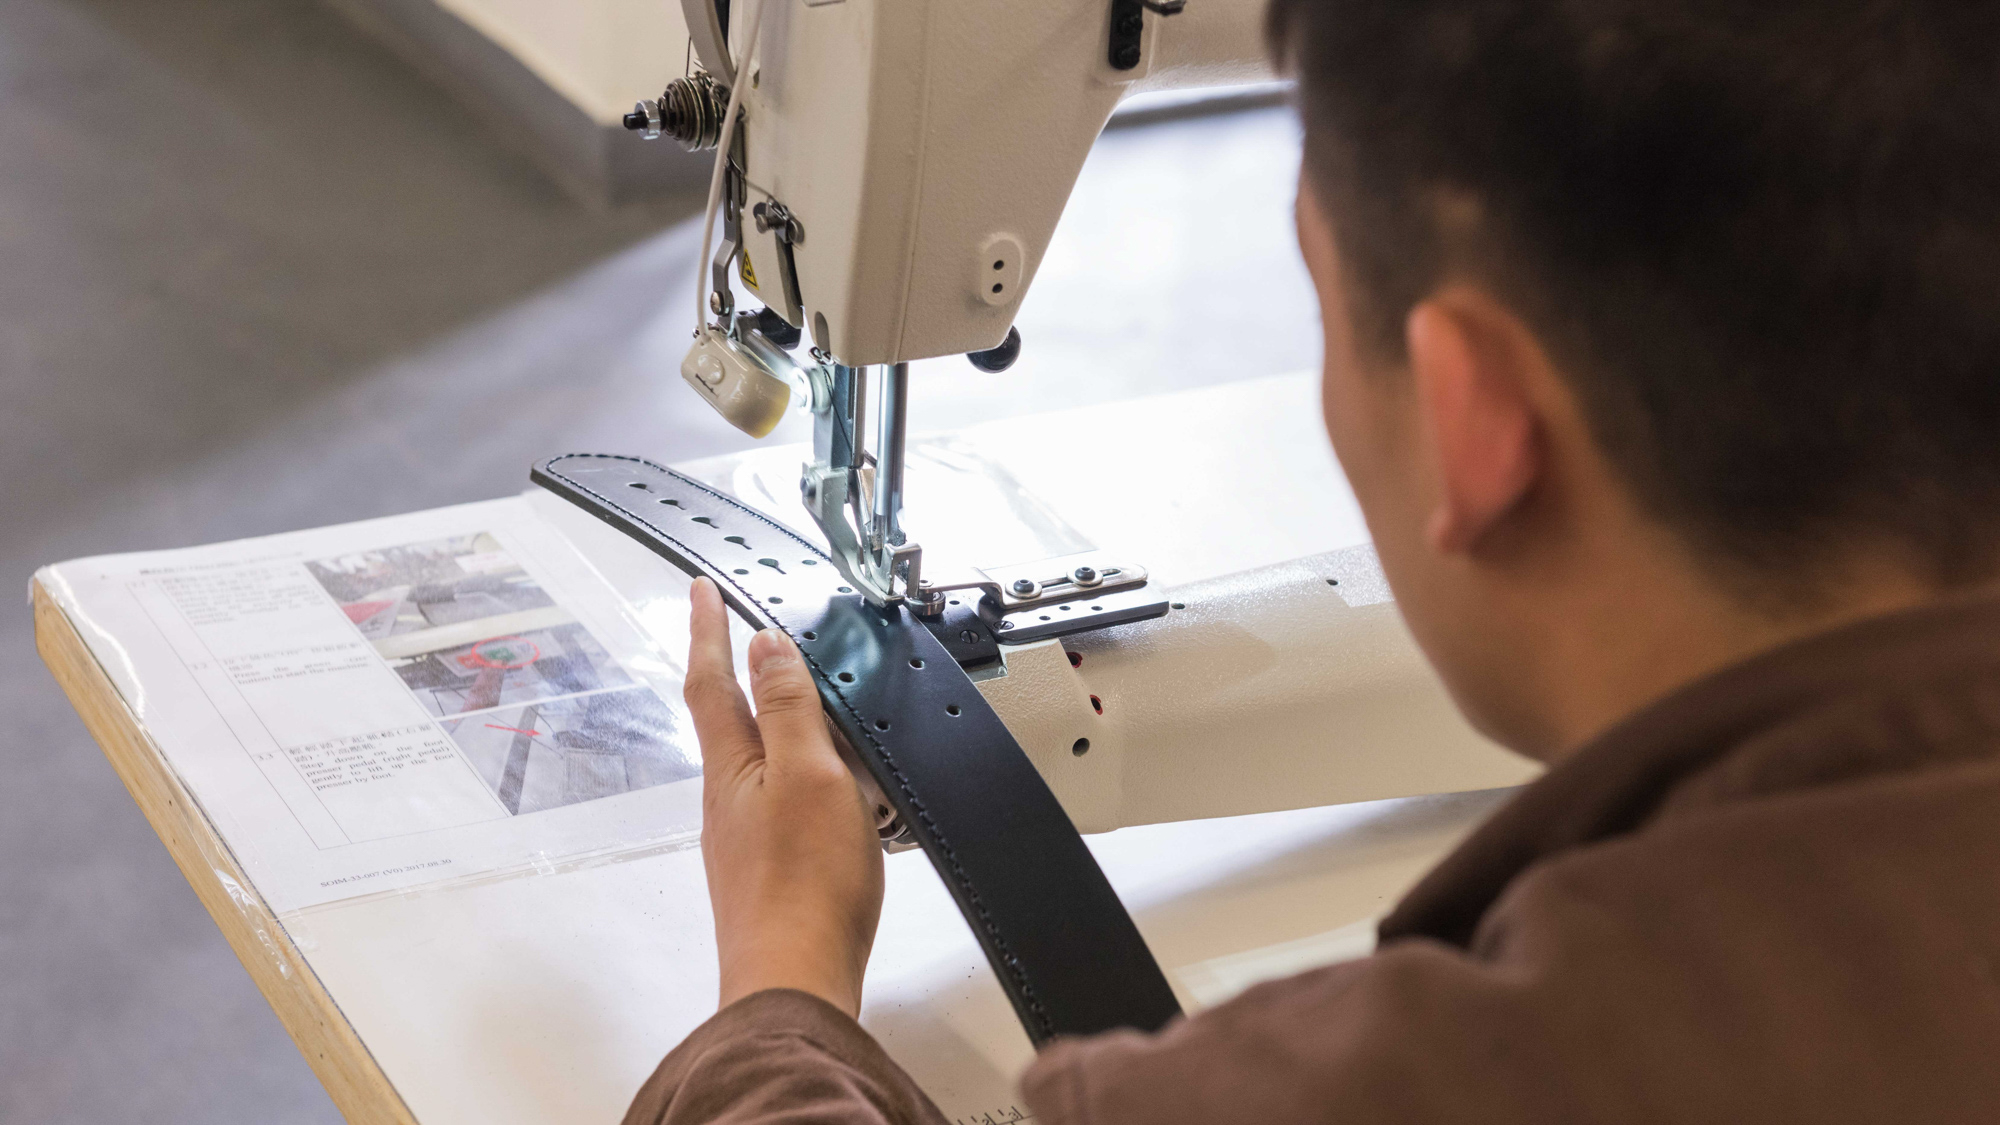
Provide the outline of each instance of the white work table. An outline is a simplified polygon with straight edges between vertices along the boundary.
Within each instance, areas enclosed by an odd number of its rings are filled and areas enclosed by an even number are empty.
[[[175,781],[51,597],[37,591],[42,649],[186,873],[349,1117],[439,1125],[614,1122],[663,1054],[714,1010],[716,987],[713,940],[699,849],[685,842],[551,862],[540,870],[456,880],[272,915],[233,876],[227,850]],[[1367,541],[1365,528],[1322,434],[1314,381],[1290,376],[997,423],[913,444],[906,523],[934,557],[993,564],[992,553],[1081,538],[1144,564],[1167,588]],[[1092,848],[1187,1007],[1200,1007],[1252,981],[1367,951],[1375,918],[1505,795],[1491,790],[1128,829],[1089,838]],[[1032,1051],[964,923],[921,852],[888,857],[888,890],[861,1020],[954,1118],[969,1122],[1018,1118],[1012,1082]],[[683,644],[685,578],[635,544],[551,497],[534,500],[608,582],[637,606],[663,649]],[[789,446],[684,467],[798,527],[807,522],[794,490],[800,451]]]

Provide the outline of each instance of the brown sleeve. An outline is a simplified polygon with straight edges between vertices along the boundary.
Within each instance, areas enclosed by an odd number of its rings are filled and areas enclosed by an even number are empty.
[[[1577,1042],[1568,1034],[1582,1029],[1553,1011],[1582,999],[1561,986],[1545,992],[1536,980],[1510,977],[1435,942],[1408,939],[1367,958],[1257,987],[1226,1004],[1172,1024],[1156,1036],[1125,1032],[1057,1043],[1044,1050],[1022,1077],[1022,1094],[1038,1125],[1186,1125],[1241,1121],[1273,1125],[1335,1122],[1374,1125],[1521,1125],[1592,1120],[1630,1120],[1631,1102],[1614,1094],[1606,1104],[1592,1104],[1590,1095],[1611,1093],[1575,1068],[1615,1063],[1614,1053]],[[1594,1029],[1600,1036],[1625,1031],[1615,1026]]]
[[[809,1122],[813,1125],[945,1125],[945,1119],[932,1102],[851,1017],[809,993],[776,988],[753,994],[725,1007],[673,1050],[639,1091],[623,1125],[774,1125]]]
[[[1432,1101],[1436,1084],[1423,1074],[1436,1059],[1423,1041],[1424,1005],[1417,997],[1437,971],[1432,951],[1411,950],[1324,969],[1256,988],[1226,1004],[1173,1024],[1155,1036],[1126,1031],[1057,1043],[1044,1050],[1022,1077],[1022,1094],[1038,1125],[1170,1125],[1238,1121],[1275,1125],[1335,1121],[1360,1123],[1514,1121],[1505,1111],[1464,1116]]]

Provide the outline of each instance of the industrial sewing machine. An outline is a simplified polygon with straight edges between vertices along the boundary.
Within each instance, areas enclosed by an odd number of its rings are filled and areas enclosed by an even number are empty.
[[[1261,0],[1015,0],[1006,4],[923,0],[760,0],[683,0],[697,69],[633,111],[627,127],[704,151],[728,144],[718,163],[714,221],[721,233],[708,266],[708,305],[681,373],[730,422],[758,437],[770,431],[795,395],[808,401],[815,421],[814,460],[802,468],[801,496],[842,574],[874,604],[907,603],[968,667],[1002,660],[1011,684],[984,678],[990,697],[1083,831],[1516,781],[1521,769],[1467,732],[1414,653],[1365,551],[1334,564],[1277,566],[1231,587],[1231,621],[1275,648],[1271,655],[1300,672],[1254,698],[1229,700],[1229,752],[1218,754],[1214,693],[1198,689],[1218,642],[1189,617],[1122,631],[1087,674],[1148,680],[1160,707],[1118,716],[1124,730],[1092,738],[1086,760],[1073,751],[1092,694],[1053,639],[1167,615],[1172,598],[1148,583],[1143,561],[1108,552],[974,573],[927,568],[918,529],[900,524],[909,361],[962,353],[980,370],[1002,372],[1023,346],[1013,323],[1088,152],[1121,99],[1136,92],[1267,79]],[[730,278],[761,299],[763,309],[737,310]]]
[[[1121,1024],[1156,1025],[1174,1008],[1163,981],[1082,846],[1038,855],[1043,838],[1143,824],[1519,783],[1532,769],[1469,731],[1415,650],[1366,545],[1165,592],[1150,582],[1144,562],[1110,549],[996,569],[940,568],[901,521],[910,361],[959,354],[989,373],[1005,370],[1023,346],[1013,323],[1088,152],[1121,98],[1139,91],[1248,82],[1267,76],[1258,0],[682,0],[697,68],[633,111],[628,128],[715,152],[694,340],[681,370],[690,386],[741,430],[763,437],[796,398],[814,415],[814,448],[798,485],[840,585],[784,586],[773,572],[806,543],[707,489],[629,458],[549,462],[536,477],[693,572],[716,576],[735,609],[758,624],[784,626],[808,653],[834,721],[861,752],[885,844],[921,843],[944,874],[1034,1038]],[[1057,910],[1105,931],[1113,953],[1094,967],[1041,916]],[[991,707],[990,753],[960,719]],[[1089,867],[1063,889],[1020,873]],[[1024,754],[1040,781],[1002,768]],[[739,310],[732,280],[763,306]],[[801,617],[798,601],[830,607]],[[1130,701],[1107,716],[1102,699]]]

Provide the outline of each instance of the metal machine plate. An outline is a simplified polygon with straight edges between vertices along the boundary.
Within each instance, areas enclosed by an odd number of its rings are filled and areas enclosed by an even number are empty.
[[[1021,644],[1165,615],[1169,608],[1168,598],[1144,587],[1115,591],[1100,596],[1044,605],[1008,614],[1000,623],[999,641],[1003,644]]]
[[[783,525],[690,478],[640,458],[570,453],[535,466],[532,480],[583,508],[688,573],[715,579],[730,607],[756,627],[782,627],[803,651],[829,713],[929,857],[965,917],[1030,1038],[1038,1046],[1058,1035],[1088,1034],[1121,1026],[1155,1030],[1180,1011],[1165,977],[1071,821],[998,716],[936,636],[902,605],[877,609],[846,585],[825,554]]]

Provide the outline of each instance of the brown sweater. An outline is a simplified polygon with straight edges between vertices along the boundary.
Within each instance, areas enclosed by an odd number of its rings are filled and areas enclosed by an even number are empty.
[[[1049,1123],[1384,1122],[2000,1122],[2000,599],[1940,605],[1861,623],[1768,653],[1682,689],[1630,718],[1551,770],[1467,839],[1383,921],[1376,955],[1267,985],[1153,1035],[1122,1032],[1048,1047],[1021,1079],[1036,1120]],[[626,1125],[942,1122],[940,1113],[853,1020],[804,993],[768,991],[730,1005],[673,1051],[637,1096]]]

